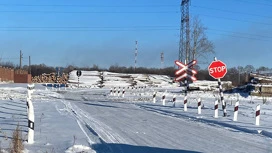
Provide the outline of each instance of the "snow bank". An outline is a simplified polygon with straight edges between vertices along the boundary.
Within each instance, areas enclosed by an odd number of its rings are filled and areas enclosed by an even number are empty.
[[[71,147],[66,150],[65,153],[77,153],[81,152],[88,153],[95,153],[97,152],[93,150],[89,147],[81,145],[75,145]]]

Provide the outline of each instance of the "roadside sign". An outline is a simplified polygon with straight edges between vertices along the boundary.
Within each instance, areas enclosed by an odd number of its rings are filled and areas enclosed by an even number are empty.
[[[79,69],[76,73],[79,78],[82,74],[82,73]]]
[[[227,71],[227,69],[226,64],[219,60],[215,61],[214,61],[209,65],[208,69],[209,71],[209,75],[216,79],[218,79],[222,78],[226,75]]]
[[[196,81],[197,80],[195,76],[193,75],[197,74],[197,71],[191,67],[193,66],[198,62],[195,60],[192,61],[187,64],[183,64],[183,63],[177,60],[176,59],[175,64],[180,67],[179,68],[176,72],[175,70],[175,74],[176,76],[175,81],[181,81],[182,79],[189,78],[193,81]],[[192,73],[192,75],[187,73],[190,72]]]

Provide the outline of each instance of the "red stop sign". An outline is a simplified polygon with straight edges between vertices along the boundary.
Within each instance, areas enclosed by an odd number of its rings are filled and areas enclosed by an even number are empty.
[[[208,68],[210,76],[211,76],[216,79],[219,79],[224,77],[227,72],[227,69],[226,64],[219,60],[215,61],[213,61],[209,66]]]

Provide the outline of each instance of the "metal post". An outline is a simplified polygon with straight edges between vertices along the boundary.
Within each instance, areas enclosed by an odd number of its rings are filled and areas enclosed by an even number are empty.
[[[79,87],[79,76],[78,78],[78,89]]]
[[[218,83],[220,95],[220,99],[222,103],[223,115],[225,118],[227,115],[226,108],[226,104],[224,100],[223,91],[222,84],[221,83],[221,79],[218,79]]]
[[[220,95],[220,99],[222,103],[223,115],[225,118],[227,116],[226,105],[225,100],[224,102],[223,90],[221,82],[221,79],[218,79],[218,83]],[[214,61],[217,61],[217,59],[215,56]]]

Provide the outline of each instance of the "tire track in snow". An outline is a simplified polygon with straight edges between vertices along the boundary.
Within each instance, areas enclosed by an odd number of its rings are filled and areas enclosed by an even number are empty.
[[[103,148],[102,152],[113,152],[113,149],[108,146],[107,147],[107,143],[122,143],[126,142],[123,138],[114,132],[110,127],[103,123],[95,119],[88,113],[84,111],[71,102],[65,100],[61,100],[65,98],[58,97],[57,99],[58,99],[65,105],[66,109],[71,115],[75,117],[79,126],[83,132],[86,136],[91,147],[96,144],[103,144],[104,148]],[[118,149],[120,153],[123,153],[122,148],[118,147],[114,150]]]

